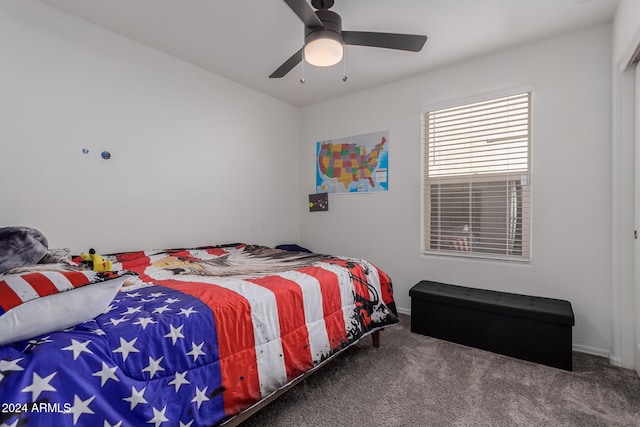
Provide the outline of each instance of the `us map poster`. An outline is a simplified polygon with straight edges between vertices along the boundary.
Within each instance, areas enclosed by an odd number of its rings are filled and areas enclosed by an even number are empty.
[[[316,192],[321,193],[356,193],[380,191],[388,191],[388,157],[389,131],[376,132],[337,139],[317,142],[316,153]]]

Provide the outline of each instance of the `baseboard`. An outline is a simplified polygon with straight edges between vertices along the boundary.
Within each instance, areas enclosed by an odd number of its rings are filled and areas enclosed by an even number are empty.
[[[573,343],[572,346],[572,350],[578,352],[599,356],[608,358],[611,362],[612,359],[609,351],[602,349]]]
[[[618,357],[609,356],[609,362],[612,366],[621,367],[623,366],[622,363],[621,359]]]
[[[401,314],[409,315],[410,317],[411,311],[411,310],[406,308],[396,307],[398,313]]]

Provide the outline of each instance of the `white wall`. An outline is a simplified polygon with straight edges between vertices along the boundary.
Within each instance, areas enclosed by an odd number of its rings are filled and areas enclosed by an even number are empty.
[[[302,213],[302,243],[316,251],[368,258],[391,275],[398,307],[405,312],[410,309],[409,288],[424,278],[467,286],[566,299],[571,301],[576,317],[573,338],[575,348],[607,356],[611,347],[611,115],[611,27],[606,25],[452,66],[372,90],[303,108],[302,197],[315,191],[314,149],[317,141],[382,130],[390,130],[390,192],[364,195],[330,195],[329,212]],[[525,265],[512,263],[420,256],[421,108],[451,100],[488,93],[522,85],[533,85],[532,197],[533,201],[532,261]]]
[[[273,99],[42,4],[29,0],[3,0],[0,4],[0,176],[0,226],[27,225],[40,229],[49,239],[50,247],[70,247],[75,253],[94,247],[103,253],[122,250],[184,246],[241,241],[271,245],[299,240],[299,140],[301,129],[301,109]],[[103,149],[112,152],[111,160],[100,159]],[[82,153],[83,147],[91,151],[87,156]]]

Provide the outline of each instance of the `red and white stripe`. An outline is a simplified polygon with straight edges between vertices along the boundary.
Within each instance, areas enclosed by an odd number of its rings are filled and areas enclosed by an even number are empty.
[[[92,283],[95,279],[96,273],[91,271],[81,272],[62,272],[46,271],[44,272],[36,272],[17,275],[9,275],[0,280],[0,306],[5,312],[21,304],[37,298],[55,294],[86,285]]]
[[[457,251],[464,252],[470,252],[472,247],[472,242],[471,237],[467,236],[451,236],[450,239],[453,249]]]
[[[355,306],[354,291],[349,271],[342,267],[334,264],[321,262],[317,266],[335,275],[339,285],[339,289],[341,305],[341,313],[345,328],[345,336],[348,336],[354,332],[355,326],[352,321],[352,318]]]
[[[322,302],[325,299],[323,295],[320,283],[316,278],[298,271],[287,271],[277,275],[298,284],[301,292],[303,300],[304,316],[307,329],[311,355],[314,365],[318,363],[331,353],[331,348],[327,328],[325,321],[325,315],[322,304],[318,304],[318,301]]]
[[[347,270],[338,266],[319,262],[320,266],[313,266],[272,276],[246,279],[198,276],[176,276],[168,280],[158,277],[155,283],[197,296],[212,309],[218,330],[218,344],[224,393],[229,395],[224,402],[233,402],[234,406],[225,408],[230,415],[243,408],[237,396],[253,395],[255,399],[265,397],[322,361],[335,349],[345,344],[347,339],[347,328],[351,328],[354,309],[353,285]],[[202,288],[193,287],[188,283],[195,280],[201,283],[207,283],[215,287],[211,293],[216,298],[202,294]],[[249,370],[237,371],[238,366],[256,366],[255,373]],[[238,310],[238,306],[246,306],[249,310]],[[147,272],[153,275],[153,270],[148,268]],[[247,401],[245,407],[254,402]],[[238,363],[240,358],[246,363]]]

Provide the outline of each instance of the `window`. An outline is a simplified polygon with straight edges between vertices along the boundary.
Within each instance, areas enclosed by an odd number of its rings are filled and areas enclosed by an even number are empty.
[[[530,114],[531,92],[518,94],[424,113],[423,186],[423,252],[430,253],[519,260],[529,260],[531,214],[530,191]]]

